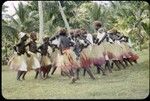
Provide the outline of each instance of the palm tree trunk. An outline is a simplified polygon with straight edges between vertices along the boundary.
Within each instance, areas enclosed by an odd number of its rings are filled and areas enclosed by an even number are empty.
[[[59,9],[61,13],[63,20],[65,24],[65,26],[69,32],[70,28],[65,15],[62,7],[60,1],[58,1],[59,5]]]
[[[137,27],[138,29],[138,33],[137,33],[139,37],[139,48],[141,52],[142,50],[142,40],[143,40],[141,32],[141,27],[142,29],[141,24],[142,19],[141,16],[143,11],[141,10],[141,6],[140,5],[141,5],[139,1],[139,6],[137,13],[137,20],[138,18],[137,22],[138,20]]]
[[[39,13],[39,41],[42,42],[42,38],[44,33],[44,27],[43,14],[42,1],[38,1],[38,5]]]

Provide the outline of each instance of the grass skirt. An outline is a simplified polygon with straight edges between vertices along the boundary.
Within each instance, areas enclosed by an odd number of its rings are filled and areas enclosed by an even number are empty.
[[[42,56],[41,59],[41,66],[47,66],[52,64],[50,58],[49,59],[48,55],[44,56]]]
[[[55,49],[55,51],[51,53],[50,61],[51,60],[53,66],[56,66],[58,61],[58,59],[60,52],[58,49]]]
[[[113,56],[112,60],[121,60],[122,62],[123,58],[123,53],[124,55],[123,50],[123,49],[118,43],[114,43],[113,45],[112,43],[113,48],[111,50],[113,54]]]
[[[17,70],[23,71],[27,71],[27,56],[25,55],[17,55],[17,53],[15,53],[9,61],[8,64],[11,70],[12,70],[19,71]]]
[[[123,48],[124,54],[126,57],[127,58],[128,58],[132,61],[134,61],[138,59],[139,57],[136,53],[132,51],[132,50],[128,45],[127,43],[122,42],[121,45]]]
[[[104,48],[103,45],[99,45],[99,46],[95,44],[94,44],[92,48],[92,53],[91,57],[92,61],[93,64],[97,64],[101,65],[105,64],[105,58],[103,52],[104,52]]]
[[[103,56],[104,54],[105,60],[109,60],[113,59],[115,55],[114,56],[114,52],[113,48],[114,50],[114,45],[108,42],[104,42],[99,45],[102,45],[104,47]]]
[[[91,66],[92,62],[92,56],[91,58],[92,52],[92,46],[91,45],[89,46],[88,47],[83,49],[80,55],[80,64],[82,68],[87,68]]]
[[[38,55],[34,53],[29,51],[28,53],[30,54],[30,57],[27,57],[27,62],[28,68],[26,69],[30,70],[34,70],[40,68],[40,63],[38,59]]]
[[[77,61],[75,53],[71,50],[73,49],[65,49],[67,50],[63,50],[63,55],[59,54],[58,55],[57,65],[60,69],[61,67],[61,70],[69,72],[69,70],[79,68],[80,66],[80,65],[79,61]]]

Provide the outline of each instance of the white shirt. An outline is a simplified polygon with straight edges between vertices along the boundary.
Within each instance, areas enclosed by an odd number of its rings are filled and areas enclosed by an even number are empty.
[[[89,33],[88,33],[86,38],[89,42],[90,41],[91,44],[93,44],[93,39],[91,34]]]
[[[113,41],[110,37],[109,35],[109,42],[115,43]]]
[[[99,33],[98,31],[97,37],[99,40],[103,40],[101,39],[105,36],[105,32]]]
[[[57,45],[59,47],[60,42],[59,38],[57,38],[51,42],[53,43],[51,44]]]
[[[83,44],[85,44],[84,40],[80,39],[79,38],[79,42]]]
[[[72,42],[75,44],[75,42],[72,38],[71,41]]]

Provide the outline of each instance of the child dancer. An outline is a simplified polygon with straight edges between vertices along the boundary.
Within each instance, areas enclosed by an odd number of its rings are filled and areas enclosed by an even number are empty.
[[[27,61],[28,65],[28,71],[33,69],[34,71],[35,69],[36,73],[35,79],[36,79],[39,72],[40,67],[40,63],[37,55],[37,52],[39,52],[37,48],[37,42],[36,44],[37,36],[35,32],[32,32],[30,36],[31,40],[26,46],[29,46],[29,51],[28,52],[30,55],[30,57],[26,59],[29,61]],[[24,73],[23,77],[25,80],[25,74],[27,73]]]
[[[19,35],[20,41],[16,46],[15,44],[14,49],[17,54],[14,55],[10,60],[8,65],[9,65],[11,69],[16,70],[18,71],[17,76],[17,80],[21,81],[19,80],[22,80],[20,78],[23,74],[27,72],[27,59],[26,54],[29,58],[31,56],[27,53],[26,48],[26,42],[28,38],[29,37],[25,34],[27,33],[20,32]],[[23,78],[22,78],[23,80],[25,79]]]
[[[51,75],[53,75],[57,68],[57,64],[58,58],[60,54],[59,47],[60,42],[59,41],[59,36],[57,33],[56,35],[50,38],[50,44],[52,48],[52,50],[53,50],[51,55],[52,67],[53,67],[52,70]]]
[[[41,78],[45,79],[48,78],[48,75],[52,66],[51,59],[50,61],[48,50],[48,46],[50,46],[49,41],[49,37],[45,37],[44,39],[43,37],[43,44],[37,48],[40,50],[41,55],[41,59],[40,64],[41,62],[41,67],[40,72],[43,73],[43,77]]]

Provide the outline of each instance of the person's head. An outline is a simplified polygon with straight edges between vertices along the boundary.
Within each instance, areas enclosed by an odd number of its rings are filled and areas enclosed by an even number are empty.
[[[99,30],[97,29],[101,28],[102,24],[100,21],[94,21],[93,23],[95,30]]]
[[[37,41],[37,36],[35,32],[33,32],[30,34],[30,38],[35,41],[36,39]]]
[[[112,31],[113,33],[117,33],[118,32],[117,29],[113,28]]]
[[[81,34],[83,35],[87,34],[87,32],[85,28],[81,28]]]
[[[113,28],[109,30],[108,33],[110,34],[117,35],[117,29]]]
[[[58,39],[60,35],[58,33],[55,37]]]
[[[81,33],[81,30],[80,29],[76,29],[75,32],[75,37],[80,37]]]
[[[116,34],[118,37],[121,37],[122,35],[123,34],[117,31]]]
[[[44,43],[48,43],[49,41],[49,37],[44,37],[43,40]]]
[[[75,32],[75,30],[71,29],[73,30],[69,30],[71,31],[69,32],[72,38],[73,36],[74,38]]]
[[[59,35],[63,36],[67,36],[67,30],[65,28],[61,28],[59,31]]]

